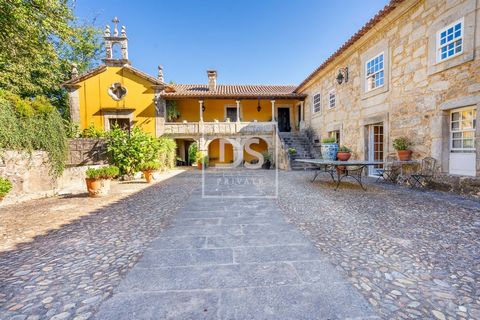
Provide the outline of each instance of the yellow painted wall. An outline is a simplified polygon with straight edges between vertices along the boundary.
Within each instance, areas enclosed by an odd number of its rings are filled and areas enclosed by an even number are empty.
[[[271,104],[270,100],[260,100],[261,111],[257,112],[258,100],[241,100],[240,109],[241,120],[246,122],[255,120],[259,121],[271,121]],[[203,114],[204,121],[209,122],[213,122],[214,120],[225,121],[225,106],[236,107],[236,100],[212,99],[206,99],[204,102],[205,110]],[[200,120],[199,100],[195,99],[184,99],[182,100],[177,100],[177,110],[180,114],[180,117],[175,121],[180,122],[185,120],[189,122],[196,122]],[[293,125],[297,119],[297,106],[298,100],[276,100],[275,104],[279,107],[290,106],[294,109],[291,115],[291,121]],[[229,119],[233,122],[237,119]]]
[[[105,71],[89,78],[79,83],[80,107],[80,123],[81,129],[87,128],[92,122],[98,128],[105,129],[104,124],[104,113],[102,109],[110,108],[127,109],[136,109],[133,113],[134,117],[134,125],[138,126],[148,133],[155,134],[155,107],[153,101],[154,95],[154,91],[151,87],[152,83],[134,74],[130,71],[121,67],[108,67]],[[120,101],[113,100],[108,94],[109,87],[116,82],[121,83],[127,90],[127,95]]]
[[[259,143],[257,144],[251,144],[250,147],[255,151],[262,153],[267,151],[268,150],[268,146],[266,142],[263,139],[259,138]],[[246,150],[244,150],[243,153],[243,157],[246,162],[249,162],[253,160],[258,160],[258,158],[246,152]]]
[[[225,162],[220,162],[220,139],[215,139],[209,144],[208,148],[209,160],[211,166],[217,163],[231,163],[234,159],[233,151],[233,147],[230,143],[225,145]],[[250,145],[251,149],[261,153],[268,150],[268,145],[263,139],[259,138],[259,143]],[[243,153],[243,159],[248,162],[258,159],[252,155],[248,153],[244,150]]]

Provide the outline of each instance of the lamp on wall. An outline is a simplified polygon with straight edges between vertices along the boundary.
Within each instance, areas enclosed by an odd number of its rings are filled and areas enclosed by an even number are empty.
[[[340,68],[337,75],[336,79],[339,85],[341,85],[344,80],[346,84],[347,83],[349,78],[349,72],[348,67],[344,67],[346,68]]]
[[[260,112],[262,108],[261,107],[260,103],[260,99],[258,99],[257,111]]]
[[[205,112],[206,108],[205,103],[203,103],[202,108],[202,112]]]

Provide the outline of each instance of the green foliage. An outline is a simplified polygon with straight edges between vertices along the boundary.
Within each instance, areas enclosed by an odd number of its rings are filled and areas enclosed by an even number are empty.
[[[337,152],[351,153],[351,149],[345,146],[340,146],[342,147],[339,147]]]
[[[201,151],[197,151],[195,159],[197,164],[200,163],[203,165],[208,165],[209,159],[208,155],[205,155],[204,152]]]
[[[77,63],[79,72],[83,72],[97,64],[100,58],[101,46],[100,30],[92,25],[79,23],[74,16],[72,6],[74,2],[63,0],[38,1],[34,0],[0,0],[0,88],[13,92],[22,97],[31,97],[43,95],[49,98],[53,105],[63,112],[66,112],[67,101],[65,91],[60,87],[61,83],[70,77],[72,63]]]
[[[151,161],[144,163],[139,166],[139,170],[142,171],[154,171],[160,169],[161,165],[160,162],[154,161]]]
[[[9,193],[12,188],[12,184],[11,183],[8,179],[0,177],[0,197],[3,197]]]
[[[0,89],[0,149],[5,149],[31,152],[34,150],[42,150],[48,152],[51,167],[50,173],[55,176],[59,176],[63,172],[67,154],[67,144],[66,135],[62,118],[58,111],[53,107],[45,97],[38,97],[34,99],[24,99]]]
[[[331,144],[336,142],[336,138],[334,137],[328,137],[330,138],[326,138],[322,139],[322,143],[327,144]]]
[[[408,138],[404,137],[400,137],[393,140],[393,146],[395,150],[408,150],[411,145],[411,143]]]
[[[71,138],[77,138],[81,136],[80,128],[79,124],[71,121],[67,119],[63,119],[64,124],[64,128],[67,138],[73,139]]]
[[[167,117],[167,121],[172,122],[179,118],[180,117],[180,113],[177,109],[177,101],[173,100],[167,100],[166,103],[166,109]]]
[[[191,143],[188,149],[188,160],[190,163],[191,164],[196,164],[196,156],[198,149],[197,143],[195,142],[193,143]]]
[[[262,151],[262,155],[263,157],[265,162],[270,161],[272,160],[272,156],[268,151],[264,151],[263,153]]]
[[[105,166],[107,167],[95,168],[90,168],[86,170],[86,174],[87,178],[92,179],[112,179],[118,176],[120,172],[118,167],[114,166]]]
[[[106,136],[106,132],[100,129],[97,129],[94,125],[93,123],[90,123],[88,127],[85,129],[84,129],[80,135],[80,137],[85,138],[102,138]]]
[[[291,147],[289,148],[288,149],[289,154],[294,155],[297,153],[297,150],[294,148]]]
[[[146,163],[158,160],[163,167],[170,168],[175,166],[176,149],[176,145],[173,139],[169,138],[156,138],[136,127],[129,133],[115,126],[107,135],[107,149],[110,154],[111,161],[114,165],[118,166],[122,175],[132,175],[136,172],[140,171],[141,166]]]

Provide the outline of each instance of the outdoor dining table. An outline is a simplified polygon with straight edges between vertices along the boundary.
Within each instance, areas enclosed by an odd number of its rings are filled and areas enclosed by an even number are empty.
[[[342,180],[347,177],[350,177],[357,181],[363,190],[367,190],[362,183],[363,171],[365,167],[376,165],[382,165],[385,163],[382,161],[354,160],[344,161],[333,160],[316,159],[297,159],[294,161],[301,162],[311,164],[315,166],[316,168],[314,176],[311,181],[314,182],[318,175],[322,172],[329,173],[334,183],[336,183],[335,190],[337,190]],[[337,179],[334,178],[335,170],[337,174]]]

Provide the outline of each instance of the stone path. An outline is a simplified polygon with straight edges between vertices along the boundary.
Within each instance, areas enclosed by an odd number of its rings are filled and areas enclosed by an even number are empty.
[[[274,200],[268,199],[202,199],[200,190],[196,190],[175,217],[172,226],[157,238],[138,263],[121,283],[113,297],[105,302],[96,315],[96,319],[296,319],[354,319],[377,318],[366,300],[322,256],[319,252],[293,225],[286,223]],[[244,181],[245,175],[239,174],[230,183],[215,178],[207,179],[206,188],[210,195],[214,193],[241,196],[261,195],[264,190]]]

